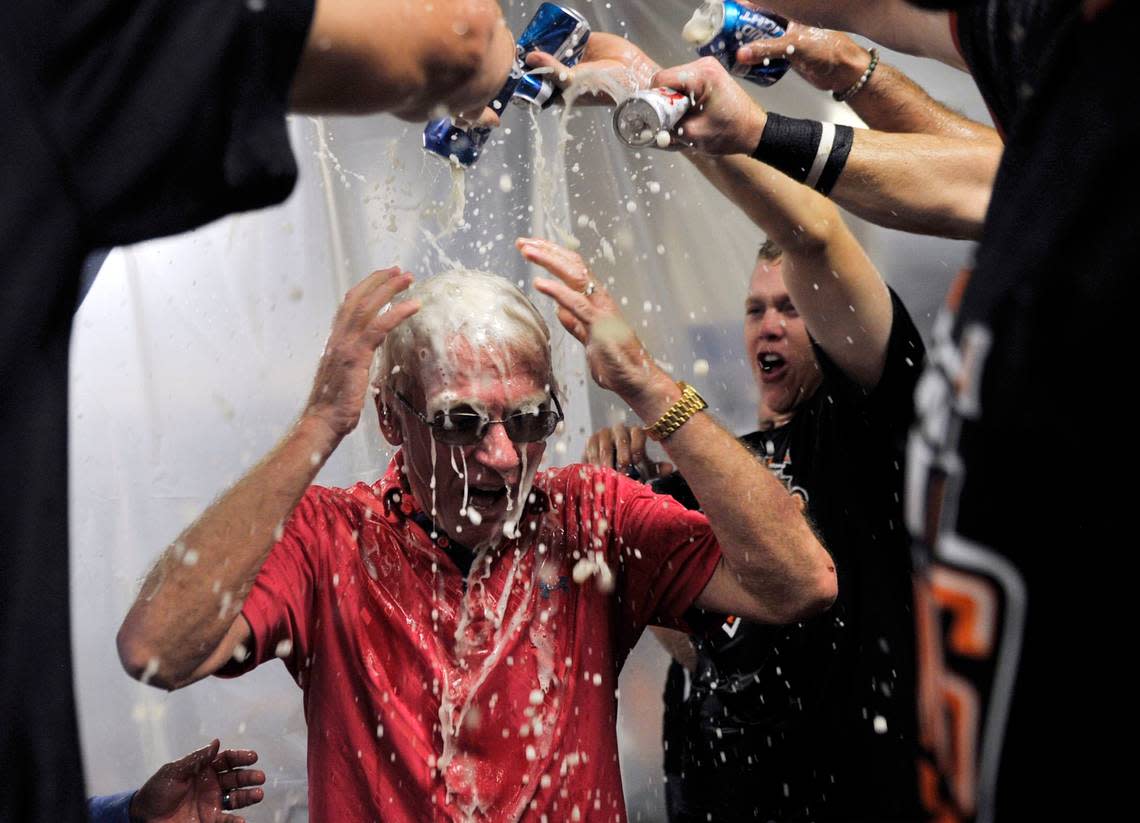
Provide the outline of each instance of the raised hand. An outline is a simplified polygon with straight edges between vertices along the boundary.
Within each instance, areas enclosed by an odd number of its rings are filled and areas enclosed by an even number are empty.
[[[646,451],[647,436],[644,429],[636,426],[632,427],[621,422],[610,427],[600,429],[590,436],[583,459],[586,463],[622,471],[632,468],[636,470],[641,480],[648,481],[671,474],[674,470],[673,464],[668,462],[656,462],[649,460]]]
[[[847,35],[840,32],[817,28],[789,20],[785,35],[778,38],[760,39],[739,48],[736,56],[738,63],[748,65],[762,64],[766,60],[787,59],[793,69],[815,88],[826,91],[838,92],[850,88],[868,67],[870,59],[868,52]]]
[[[265,794],[259,786],[266,781],[263,771],[246,768],[257,761],[257,753],[250,750],[226,750],[219,752],[220,743],[216,738],[212,743],[160,768],[137,792],[131,802],[130,815],[132,820],[142,820],[148,823],[244,823],[244,818],[225,813],[260,802]]]
[[[679,141],[707,154],[719,155],[736,154],[750,154],[757,146],[767,118],[765,111],[747,94],[716,59],[705,57],[691,63],[658,72],[653,79],[653,86],[668,87],[689,95],[693,102],[688,113],[680,122],[677,129]]]
[[[605,32],[592,32],[580,62],[573,68],[567,67],[546,53],[535,51],[527,55],[527,66],[532,69],[548,69],[552,80],[558,88],[574,90],[576,103],[611,105],[640,89],[649,88],[654,74],[661,68],[638,47],[624,38]]]
[[[335,317],[317,372],[305,414],[323,421],[338,438],[342,438],[354,429],[359,420],[369,382],[369,373],[374,353],[391,330],[418,310],[419,303],[413,300],[397,302],[381,314],[381,309],[412,283],[412,276],[395,266],[373,273],[349,290]]]
[[[536,278],[534,282],[535,289],[553,299],[558,303],[557,315],[560,322],[585,348],[592,377],[599,386],[614,391],[636,409],[638,402],[653,389],[654,382],[663,375],[621,314],[611,295],[593,277],[586,264],[578,254],[549,241],[535,238],[519,238],[515,244],[525,259],[546,269],[555,279]]]

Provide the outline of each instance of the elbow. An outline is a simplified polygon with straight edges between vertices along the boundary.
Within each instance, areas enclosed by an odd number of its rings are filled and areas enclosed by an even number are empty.
[[[834,567],[828,557],[828,562],[815,574],[813,579],[806,586],[802,613],[804,617],[810,617],[818,615],[826,611],[834,604],[838,594],[838,585]]]
[[[168,691],[172,691],[185,684],[185,680],[180,680],[173,676],[168,666],[163,664],[163,659],[157,646],[147,641],[138,630],[131,626],[128,618],[120,628],[116,638],[117,649],[120,662],[125,672],[136,681]]]
[[[777,239],[784,251],[800,258],[814,258],[825,257],[838,236],[848,231],[834,202],[817,196],[810,216],[798,225],[788,230],[785,237]]]
[[[829,609],[834,603],[838,594],[838,586],[834,563],[830,555],[818,541],[813,541],[815,560],[800,578],[795,590],[787,599],[787,611],[782,622],[790,623],[815,617]]]

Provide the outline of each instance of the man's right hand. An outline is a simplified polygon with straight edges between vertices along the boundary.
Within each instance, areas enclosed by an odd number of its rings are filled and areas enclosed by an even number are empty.
[[[739,48],[736,55],[738,63],[744,65],[760,65],[766,60],[787,59],[794,70],[814,87],[823,91],[840,92],[852,87],[860,78],[870,63],[870,54],[849,36],[840,32],[817,28],[789,20],[785,35],[781,37],[760,39]]]
[[[549,69],[552,82],[561,89],[574,91],[576,82],[581,89],[591,89],[575,97],[576,103],[611,105],[619,101],[613,99],[612,90],[623,89],[626,96],[640,89],[649,88],[653,77],[662,68],[638,47],[626,39],[607,32],[592,32],[581,59],[573,68],[566,66],[547,53],[536,51],[528,54],[526,63],[529,69]]]
[[[583,459],[586,463],[625,472],[631,468],[636,469],[641,480],[647,482],[674,473],[673,463],[649,461],[646,451],[647,435],[642,427],[630,427],[623,423],[617,423],[610,427],[599,429],[589,439]]]
[[[653,79],[653,86],[667,87],[689,95],[694,102],[688,113],[680,122],[677,131],[679,141],[705,153],[715,155],[749,154],[758,146],[768,115],[739,85],[718,61],[711,57],[704,57],[694,62],[658,72]]]
[[[420,304],[415,300],[396,302],[387,311],[381,312],[382,308],[412,283],[412,275],[395,266],[373,273],[349,290],[335,317],[317,372],[304,416],[318,420],[326,425],[338,440],[350,433],[359,421],[369,383],[369,374],[374,354],[390,331],[418,310]]]

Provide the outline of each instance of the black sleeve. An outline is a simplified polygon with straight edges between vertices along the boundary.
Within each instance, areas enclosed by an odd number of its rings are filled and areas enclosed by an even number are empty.
[[[824,385],[829,393],[840,393],[854,406],[862,409],[869,419],[894,431],[906,432],[914,413],[914,391],[923,366],[925,347],[921,337],[908,311],[893,289],[889,289],[892,305],[892,320],[883,372],[875,389],[868,390],[860,386],[844,373],[818,344],[812,341],[814,350],[824,376]]]
[[[1083,4],[1074,0],[976,0],[961,5],[952,18],[953,34],[959,50],[985,101],[997,128],[1005,135],[1012,132],[1035,88],[1044,81],[1050,69],[1066,70],[1069,64],[1066,54],[1066,34],[1079,19]]]
[[[680,472],[675,472],[667,476],[652,481],[651,488],[655,493],[670,496],[689,510],[700,510],[700,505]]]
[[[68,180],[80,208],[88,245],[115,245],[186,230],[231,212],[261,207],[284,200],[296,180],[296,166],[288,140],[285,117],[292,80],[312,19],[314,0],[102,0],[46,0],[36,15],[35,4],[17,0],[30,35],[23,49],[35,76],[44,129],[54,143],[62,175]]]

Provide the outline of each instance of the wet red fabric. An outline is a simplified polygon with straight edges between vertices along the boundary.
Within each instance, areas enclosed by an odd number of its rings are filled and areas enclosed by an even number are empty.
[[[617,679],[622,664],[648,622],[676,623],[710,579],[721,555],[706,518],[612,471],[576,466],[539,473],[517,538],[476,559],[466,596],[460,571],[409,516],[415,501],[399,484],[398,458],[381,481],[347,490],[312,487],[300,503],[258,577],[242,611],[253,631],[252,656],[231,675],[278,656],[303,690],[309,733],[308,760],[310,815],[314,821],[375,821],[566,819],[625,820],[616,735]],[[587,552],[601,552],[613,574],[613,593],[602,593],[593,578],[578,586],[571,577],[576,561]]]

